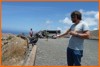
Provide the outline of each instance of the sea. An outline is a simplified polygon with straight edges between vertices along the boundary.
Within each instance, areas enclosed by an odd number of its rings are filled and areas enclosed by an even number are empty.
[[[2,33],[10,33],[16,35],[24,33],[22,34],[27,35],[30,33],[27,31],[12,31],[6,30],[2,30]]]

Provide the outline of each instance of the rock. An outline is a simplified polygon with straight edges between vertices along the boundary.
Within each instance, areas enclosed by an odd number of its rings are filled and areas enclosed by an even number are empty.
[[[25,55],[23,54],[25,53],[27,48],[24,47],[27,47],[27,43],[26,40],[23,39],[16,36],[17,35],[11,34],[3,34],[2,39],[2,65],[8,65],[6,66],[11,65],[11,66],[14,65],[19,65],[20,67],[21,63],[20,62],[24,60]]]

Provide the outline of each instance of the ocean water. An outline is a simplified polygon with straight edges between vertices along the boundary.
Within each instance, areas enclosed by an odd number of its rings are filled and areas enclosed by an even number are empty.
[[[20,34],[25,33],[23,34],[28,35],[30,33],[26,31],[12,31],[6,30],[2,30],[2,33],[9,33],[17,35]]]

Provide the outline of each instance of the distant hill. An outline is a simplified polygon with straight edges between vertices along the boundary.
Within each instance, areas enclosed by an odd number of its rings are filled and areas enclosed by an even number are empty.
[[[99,39],[99,30],[92,30],[94,31],[90,31],[90,36],[91,34],[90,39]]]

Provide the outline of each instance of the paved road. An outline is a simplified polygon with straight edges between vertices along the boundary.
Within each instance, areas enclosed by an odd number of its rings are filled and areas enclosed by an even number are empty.
[[[63,39],[59,38],[61,39],[49,39],[47,42],[46,39],[40,39],[37,44],[37,51],[35,65],[67,65],[66,58],[66,48],[68,45],[68,43],[69,39],[61,38]],[[98,40],[85,40],[84,45],[84,55],[82,59],[82,65],[86,66],[87,65],[98,65]]]

